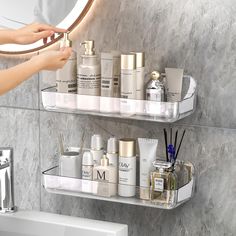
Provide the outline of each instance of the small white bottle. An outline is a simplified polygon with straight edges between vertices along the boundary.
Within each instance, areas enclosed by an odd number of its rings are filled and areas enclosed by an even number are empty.
[[[116,168],[112,165],[109,164],[109,159],[108,159],[105,154],[102,158],[99,166],[95,166],[93,170],[93,179],[95,182],[94,181],[93,193],[97,195],[109,197],[111,196],[115,196],[117,192],[117,173]]]
[[[92,180],[93,178],[93,157],[91,153],[92,152],[86,151],[85,151],[83,155],[82,162],[82,179],[88,180]]]
[[[136,141],[133,139],[123,139],[119,140],[119,179],[118,190],[118,194],[123,197],[132,197],[136,195],[136,152],[135,154]]]
[[[62,69],[57,70],[56,75],[56,88],[57,92],[62,93],[77,93],[77,55],[75,51],[72,51],[72,53],[70,57],[67,62]],[[60,42],[60,48],[69,47],[73,46],[72,45],[72,41],[69,40],[69,35],[68,33],[64,33],[63,39]]]
[[[114,165],[112,166],[116,167],[116,168],[118,172],[118,141],[116,137],[112,137],[108,139],[107,148],[107,157],[109,160],[110,165]]]
[[[88,151],[85,151],[83,155],[82,162],[82,182],[81,186],[82,192],[91,193],[93,193],[93,181],[92,183],[93,177],[93,158],[92,154]]]
[[[93,157],[94,165],[99,165],[104,152],[103,147],[103,141],[101,135],[97,134],[94,134],[91,138],[91,148],[90,152],[91,152]]]
[[[78,94],[83,95],[100,96],[101,94],[101,70],[100,65],[97,61],[97,55],[95,55],[94,46],[94,42],[93,40],[91,41],[85,41],[80,45],[84,45],[85,49],[85,53],[81,56],[82,58],[82,64],[78,65]]]

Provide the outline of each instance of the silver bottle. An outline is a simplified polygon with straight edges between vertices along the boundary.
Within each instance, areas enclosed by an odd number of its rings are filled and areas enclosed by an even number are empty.
[[[165,89],[164,82],[160,80],[160,76],[159,72],[155,71],[154,70],[151,74],[151,76],[150,80],[147,84],[146,89],[146,100],[160,102],[165,102],[166,100],[166,93]]]

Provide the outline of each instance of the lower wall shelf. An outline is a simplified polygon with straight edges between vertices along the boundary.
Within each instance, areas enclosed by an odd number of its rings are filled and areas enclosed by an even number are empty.
[[[60,167],[56,166],[43,172],[42,175],[43,185],[46,190],[51,193],[66,195],[80,197],[92,199],[101,200],[120,203],[127,204],[156,208],[165,209],[173,209],[186,202],[192,197],[194,190],[195,185],[194,168],[192,164],[188,162],[187,164],[191,171],[191,179],[187,184],[180,188],[176,190],[170,190],[165,194],[172,196],[171,198],[173,201],[166,203],[154,203],[148,200],[139,199],[139,187],[136,187],[136,197],[128,198],[117,196],[109,196],[109,189],[118,187],[112,183],[104,183],[74,178],[61,176],[59,174],[59,168]]]

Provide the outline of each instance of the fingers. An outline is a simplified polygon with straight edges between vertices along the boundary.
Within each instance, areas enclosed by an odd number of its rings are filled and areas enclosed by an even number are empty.
[[[71,56],[72,52],[72,48],[68,47],[64,48],[61,50],[61,58],[62,60],[66,60]]]
[[[37,27],[38,27],[38,31],[46,31],[44,30],[49,31],[54,31],[54,33],[64,33],[68,31],[65,29],[55,27],[50,25],[44,24],[38,24]]]

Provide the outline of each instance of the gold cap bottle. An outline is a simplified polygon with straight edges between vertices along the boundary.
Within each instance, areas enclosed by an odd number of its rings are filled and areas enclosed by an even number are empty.
[[[84,45],[85,49],[85,51],[84,55],[86,55],[90,56],[95,55],[94,46],[94,40],[87,40],[82,43],[80,44],[83,45]]]
[[[69,33],[67,32],[65,33],[63,33],[63,37],[60,42],[60,48],[68,47],[72,47],[72,42],[69,38]]]
[[[122,54],[121,57],[121,69],[134,70],[136,69],[136,55],[134,54]]]
[[[106,155],[103,155],[102,159],[101,157],[101,166],[109,166],[109,160]]]
[[[134,157],[136,154],[136,140],[134,139],[124,138],[126,139],[120,139],[119,142],[119,156],[124,157]]]
[[[145,53],[143,52],[132,52],[130,53],[135,54],[136,58],[136,68],[140,68],[145,67]]]

